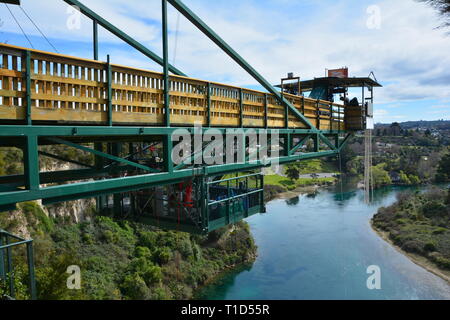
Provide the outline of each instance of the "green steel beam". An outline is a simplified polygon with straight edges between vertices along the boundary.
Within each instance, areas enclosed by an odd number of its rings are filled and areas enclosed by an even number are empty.
[[[339,152],[343,151],[342,150],[353,136],[354,134],[352,133],[348,133],[344,139],[339,145]]]
[[[311,138],[311,136],[309,135],[307,135],[300,140],[296,146],[295,146],[289,151],[289,155],[294,155],[298,150],[299,149],[304,145],[309,138]]]
[[[207,84],[207,119],[207,126],[210,127],[211,127],[211,93],[212,87],[211,89],[211,84],[209,81]]]
[[[28,190],[37,190],[40,188],[39,173],[40,169],[39,169],[38,146],[38,141],[37,136],[29,135],[31,136],[27,136],[24,151],[24,157],[25,185]]]
[[[244,112],[243,105],[243,91],[241,87],[239,90],[239,124],[242,129],[244,127],[243,112]]]
[[[165,127],[118,127],[96,126],[42,126],[35,125],[31,126],[15,125],[1,125],[0,137],[21,137],[29,135],[37,135],[42,137],[67,136],[85,137],[90,136],[107,137],[140,136],[161,136],[171,134],[175,131],[181,128],[185,129],[192,133],[194,132],[194,127],[173,127],[169,128]],[[276,129],[252,128],[256,133],[263,132],[271,133],[276,132],[280,134],[284,134],[288,133],[295,134],[312,134],[317,132],[311,129]],[[227,129],[237,129],[235,128],[219,128],[213,128],[219,131],[225,133]],[[329,134],[336,133],[336,131],[322,130],[322,134]],[[202,128],[203,132],[210,129],[206,128]],[[349,133],[346,131],[342,131],[338,133]]]
[[[113,123],[113,118],[112,97],[112,70],[110,61],[110,57],[108,54],[107,56],[106,72],[107,82],[107,98],[106,96],[107,102],[108,120],[108,126],[112,127]]]
[[[167,172],[171,173],[174,171],[174,167],[172,159],[172,155],[173,145],[172,137],[169,135],[167,135],[163,137],[163,153],[165,168],[164,168]]]
[[[288,156],[290,155],[290,151],[292,146],[291,134],[287,133],[284,137],[283,154],[286,156]]]
[[[290,112],[291,112],[310,129],[318,133],[321,139],[332,149],[336,149],[333,145],[306,117],[306,116],[301,113],[286,99],[260,74],[234,50],[205,23],[180,0],[167,0],[173,6],[220,48],[245,70],[267,90],[274,95],[281,104],[288,107]],[[286,120],[288,123],[288,116]]]
[[[317,134],[315,134],[311,137],[313,137],[314,143],[314,152],[319,152],[320,150],[320,142],[319,135]]]
[[[132,191],[147,188],[152,186],[170,184],[176,183],[199,175],[214,176],[239,171],[244,171],[256,169],[268,166],[260,161],[253,163],[216,165],[200,168],[185,169],[177,171],[116,178],[68,184],[43,188],[36,190],[28,190],[0,193],[0,206],[21,202],[42,199],[56,199],[64,202],[67,197],[86,198],[90,198],[102,193],[107,194]],[[276,160],[281,164],[314,158],[336,156],[338,151],[332,150],[321,152],[304,154],[278,158],[268,160]]]
[[[113,25],[83,4],[79,1],[75,0],[62,0],[70,5],[74,6],[79,9],[82,14],[95,21],[104,28],[125,42],[151,59],[157,63],[162,66],[163,64],[163,59],[134,39]],[[177,75],[186,76],[185,74],[173,66],[169,64],[169,71]]]
[[[254,78],[267,90],[274,95],[283,105],[287,105],[293,114],[301,120],[306,125],[310,128],[315,128],[304,115],[303,115],[287,100],[260,74],[249,64],[216,33],[193,12],[182,2],[179,0],[166,0],[172,5],[211,40]]]
[[[268,98],[267,94],[264,94],[264,128],[267,129],[268,127]]]
[[[41,172],[39,175],[39,179],[40,183],[44,184],[66,182],[70,181],[87,179],[103,177],[121,172],[135,167],[127,166],[119,166],[112,169],[85,169],[65,170],[49,172]],[[8,176],[0,176],[0,186],[3,186],[7,184],[12,188],[16,188],[25,186],[25,175],[10,175]]]
[[[93,20],[93,56],[94,60],[99,60],[99,56],[98,54],[99,50],[98,45],[98,24],[96,20]]]
[[[156,170],[147,166],[142,165],[125,159],[101,152],[97,150],[93,149],[80,145],[58,138],[46,138],[49,140],[58,144],[63,144],[80,150],[85,151],[104,158],[115,161],[127,164],[128,165],[142,169],[151,172],[155,172],[153,173],[160,172]]]
[[[26,92],[25,96],[26,112],[26,119],[27,125],[32,125],[31,110],[31,93],[32,95],[31,88],[31,54],[29,50],[25,51],[25,65],[24,63],[25,69],[25,88]]]

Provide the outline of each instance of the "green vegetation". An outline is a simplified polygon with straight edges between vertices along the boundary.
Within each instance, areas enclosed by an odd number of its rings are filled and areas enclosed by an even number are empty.
[[[392,184],[397,185],[415,185],[449,181],[450,171],[450,156],[443,158],[449,151],[450,143],[449,121],[436,121],[432,127],[426,122],[394,123],[390,125],[377,125],[373,142],[373,169],[376,187]],[[357,136],[346,147],[342,153],[343,170],[347,175],[356,176],[362,179],[364,172],[364,136]]]
[[[424,193],[402,193],[398,195],[397,202],[391,206],[386,208],[380,208],[377,214],[373,217],[372,221],[374,228],[388,233],[390,239],[398,246],[407,252],[421,255],[437,265],[440,269],[450,270],[450,190],[444,190],[437,188],[433,188]]]
[[[195,289],[209,281],[226,269],[243,263],[252,262],[256,255],[256,248],[247,224],[243,222],[218,230],[206,236],[192,235],[180,232],[158,230],[150,226],[102,216],[98,216],[89,221],[77,224],[56,221],[46,216],[42,208],[35,202],[20,204],[21,214],[25,219],[34,242],[36,275],[39,299],[187,299],[192,297]],[[25,260],[25,253],[18,250],[16,254],[16,277],[18,298],[28,298]],[[82,290],[68,290],[66,284],[68,275],[66,271],[69,265],[77,265],[81,267]],[[21,224],[11,222],[10,213],[0,213],[0,221],[10,232],[17,233],[16,227]],[[6,288],[0,288],[0,293]]]

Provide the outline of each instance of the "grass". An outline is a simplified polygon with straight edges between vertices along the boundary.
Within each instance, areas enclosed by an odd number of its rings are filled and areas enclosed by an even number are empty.
[[[299,169],[300,174],[324,173],[335,173],[339,172],[338,168],[333,164],[335,163],[328,162],[321,159],[313,159],[306,161],[298,162],[297,165]]]
[[[311,186],[316,185],[326,185],[334,183],[336,180],[336,178],[316,178],[318,179],[310,178],[301,178],[294,181],[282,176],[276,175],[267,175],[264,177],[265,181],[265,185],[276,185],[281,186],[289,190],[293,190],[299,187]]]

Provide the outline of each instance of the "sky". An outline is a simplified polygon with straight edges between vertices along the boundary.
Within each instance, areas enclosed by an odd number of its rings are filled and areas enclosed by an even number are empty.
[[[398,121],[450,119],[450,29],[438,28],[443,21],[432,8],[414,0],[359,1],[355,0],[184,0],[185,4],[201,18],[271,83],[275,84],[290,71],[304,80],[323,76],[325,70],[347,66],[351,76],[367,76],[372,70],[384,88],[375,88],[375,121],[385,123]],[[258,83],[172,7],[169,4],[169,61],[190,77],[262,90]],[[92,22],[87,18],[79,15],[62,0],[22,0],[22,6],[59,53],[92,59]],[[161,33],[161,0],[80,0],[86,5],[156,53],[162,56]],[[4,4],[0,4],[0,42],[54,52],[54,48],[49,45],[19,7],[11,5],[9,7],[32,43],[30,45]],[[106,60],[106,55],[110,54],[112,63],[160,71],[161,67],[100,27],[100,60]]]

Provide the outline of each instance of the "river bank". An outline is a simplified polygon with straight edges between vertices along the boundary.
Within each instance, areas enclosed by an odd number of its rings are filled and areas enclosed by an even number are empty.
[[[381,238],[388,243],[400,253],[407,257],[414,263],[437,276],[446,281],[450,286],[450,271],[442,270],[437,265],[426,258],[417,254],[416,254],[402,250],[402,248],[394,243],[389,237],[389,233],[385,231],[380,230],[375,227],[371,220],[370,224],[373,231]]]

